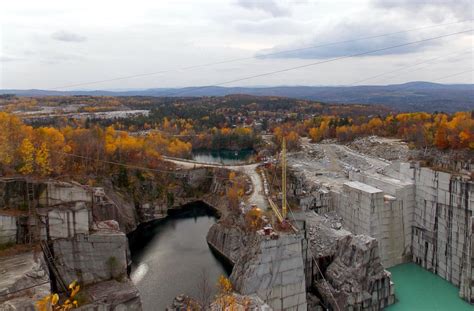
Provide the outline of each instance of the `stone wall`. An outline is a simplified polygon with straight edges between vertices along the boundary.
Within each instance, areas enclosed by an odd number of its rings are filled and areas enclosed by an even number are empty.
[[[414,182],[410,180],[401,180],[382,175],[373,175],[363,174],[356,172],[351,172],[349,176],[351,180],[359,181],[372,186],[383,191],[383,199],[384,203],[378,206],[374,212],[371,222],[373,229],[370,235],[378,239],[384,266],[387,268],[402,263],[411,261],[411,239],[415,205],[415,191]]]
[[[93,203],[93,193],[92,188],[80,185],[80,184],[69,182],[50,181],[45,183],[47,188],[39,194],[39,204],[43,206],[49,206],[66,203],[73,202],[82,202]]]
[[[57,268],[62,277],[67,284],[75,280],[84,285],[91,284],[112,279],[121,279],[127,277],[127,268],[129,261],[129,253],[127,237],[123,232],[97,232],[89,235],[77,234],[74,238],[62,239],[57,239],[53,241],[53,252]]]
[[[459,293],[460,297],[470,302],[470,303],[474,303],[474,281],[473,283],[474,277],[474,217],[470,217],[468,227],[470,230],[469,236],[471,242],[466,244],[466,253],[468,259],[462,267],[460,289]]]
[[[0,181],[0,209],[11,208],[24,208],[28,206],[28,202],[26,194],[26,184],[23,179],[11,178],[2,178]]]
[[[379,189],[357,181],[353,181],[344,183],[339,206],[335,209],[337,213],[341,215],[343,219],[343,226],[350,231],[356,234],[361,234],[372,235],[375,231],[377,225],[372,222],[376,218],[375,213],[384,205],[383,191]]]
[[[392,193],[399,197],[388,195],[382,190],[368,184],[357,181],[352,181],[344,184],[341,192],[339,194],[339,205],[335,207],[335,210],[343,219],[342,223],[344,228],[355,234],[363,234],[377,239],[379,246],[382,263],[386,268],[408,261],[407,252],[409,255],[410,245],[411,216],[413,209],[413,196],[409,195],[411,189],[410,186],[400,188]],[[381,181],[375,183],[375,179],[368,182],[381,185]],[[366,181],[369,178],[360,178]]]
[[[471,247],[473,238],[471,220],[474,210],[474,182],[460,176],[455,176],[448,173],[432,170],[428,168],[420,168],[415,171],[416,191],[416,204],[412,237],[413,251],[413,261],[417,263],[459,287],[463,278],[466,285],[472,279],[472,251]],[[471,287],[471,293],[466,292],[462,294],[469,302],[474,300]]]
[[[17,243],[17,217],[9,215],[0,215],[0,245],[2,244]]]
[[[274,310],[307,310],[306,289],[303,258],[302,253],[302,236],[295,234],[281,234],[278,239],[272,239],[267,236],[256,236],[254,241],[248,244],[244,255],[236,262],[230,278],[235,289],[240,293],[244,295],[256,294]]]
[[[221,223],[217,223],[212,225],[208,232],[206,239],[209,245],[215,250],[227,259],[230,263],[235,264],[241,256],[241,252],[245,249],[245,242],[244,240],[245,234],[239,227],[235,226],[227,226]]]
[[[72,206],[53,209],[48,210],[46,217],[43,217],[43,223],[48,225],[49,239],[66,238],[71,238],[78,234],[85,234],[89,233],[89,230],[92,219],[90,211],[83,202],[78,202]]]

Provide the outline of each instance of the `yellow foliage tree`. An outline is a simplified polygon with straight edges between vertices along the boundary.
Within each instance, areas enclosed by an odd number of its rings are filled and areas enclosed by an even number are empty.
[[[106,128],[105,135],[105,150],[107,154],[112,154],[116,151],[117,147],[115,140],[116,140],[116,132],[112,125]]]
[[[78,307],[78,302],[75,297],[80,290],[80,285],[75,281],[68,286],[68,296],[61,304],[59,294],[53,293],[44,297],[36,302],[36,307],[38,311],[67,311]]]
[[[311,137],[312,142],[319,142],[321,140],[321,136],[318,128],[312,127],[314,128],[310,128],[309,133],[310,139]]]
[[[19,170],[20,173],[23,174],[27,175],[33,173],[35,160],[34,158],[35,154],[35,149],[29,138],[24,138],[20,146],[19,151],[22,162],[22,164]]]
[[[233,310],[233,309],[236,305],[236,299],[234,295],[232,293],[232,286],[231,281],[227,278],[225,276],[221,275],[218,280],[217,286],[218,288],[218,293],[216,297],[215,303],[219,308],[219,310]]]
[[[35,160],[39,175],[45,176],[49,175],[52,171],[51,165],[50,162],[50,154],[48,149],[46,145],[47,144],[43,142],[37,151],[36,154]]]

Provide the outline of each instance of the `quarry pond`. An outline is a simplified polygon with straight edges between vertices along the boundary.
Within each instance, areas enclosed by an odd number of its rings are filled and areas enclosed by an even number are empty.
[[[139,290],[144,311],[165,310],[166,306],[170,305],[176,296],[182,293],[193,296],[199,296],[200,292],[199,288],[205,273],[211,288],[215,292],[215,285],[219,276],[228,274],[229,270],[210,250],[206,241],[206,236],[210,227],[217,221],[211,209],[202,203],[197,203],[185,207],[182,211],[170,216],[166,219],[149,224],[140,226],[130,238],[130,245],[132,261],[132,268],[131,279]]]
[[[403,311],[416,310],[420,311],[437,310],[449,310],[464,311],[473,310],[473,306],[458,297],[458,289],[447,281],[432,273],[413,263],[406,263],[388,269],[392,274],[392,279],[395,284],[395,291],[397,303],[385,309],[391,311]]]
[[[233,165],[242,164],[248,162],[254,154],[254,150],[249,149],[245,149],[236,151],[230,150],[223,150],[215,150],[211,151],[207,150],[195,150],[192,155],[192,159],[198,162],[205,163],[213,163],[229,165]]]

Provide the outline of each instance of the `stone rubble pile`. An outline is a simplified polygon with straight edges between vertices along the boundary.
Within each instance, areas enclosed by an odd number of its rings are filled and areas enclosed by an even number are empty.
[[[365,137],[356,139],[348,144],[350,148],[362,153],[370,155],[374,157],[381,158],[388,160],[401,160],[405,161],[409,159],[410,152],[407,144],[399,140],[395,139],[391,139],[383,138],[375,136]]]

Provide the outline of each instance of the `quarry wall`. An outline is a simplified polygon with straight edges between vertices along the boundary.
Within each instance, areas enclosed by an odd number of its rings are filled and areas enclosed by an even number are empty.
[[[416,163],[395,162],[379,171],[371,171],[349,170],[346,182],[335,181],[330,191],[329,207],[322,207],[320,197],[327,196],[325,187],[317,187],[304,179],[293,184],[293,194],[299,194],[300,207],[306,210],[313,209],[322,215],[333,212],[342,217],[341,221],[344,228],[356,234],[365,234],[377,239],[381,261],[386,268],[405,262],[414,262],[445,279],[460,288],[460,296],[473,304],[473,246],[474,185],[464,166],[460,173],[443,171],[421,166]],[[300,176],[302,172],[296,172],[295,176]]]
[[[460,293],[467,301],[474,302],[472,287],[473,278],[472,267],[473,258],[472,253],[472,221],[474,209],[474,184],[468,178],[426,168],[417,168],[415,172],[416,206],[414,216],[414,224],[412,228],[413,261],[425,268],[437,274],[458,287],[463,283],[464,288],[460,288]]]
[[[273,237],[242,231],[236,223],[229,225],[220,221],[212,226],[207,236],[207,240],[210,246],[233,263],[233,269],[230,278],[235,290],[241,294],[248,296],[255,295],[259,297],[274,310],[291,310],[296,311],[307,310],[305,269],[302,245],[303,236],[295,234],[282,234],[277,237]]]
[[[395,302],[394,284],[391,280],[391,275],[382,264],[377,240],[366,235],[356,235],[344,229],[334,229],[334,224],[340,220],[321,216],[313,212],[306,212],[306,232],[309,250],[312,255],[307,257],[311,280],[311,285],[316,288],[325,306],[329,306],[334,310],[380,310]]]
[[[410,167],[406,162],[388,169],[386,173],[392,175],[373,175],[356,172],[350,173],[350,179],[357,180],[380,190],[377,194],[373,189],[369,191],[360,191],[364,187],[359,187],[359,196],[366,198],[363,204],[359,204],[350,183],[346,183],[340,196],[339,205],[333,208],[344,218],[344,226],[356,233],[368,230],[367,234],[376,238],[380,244],[382,261],[387,268],[400,263],[411,261],[440,276],[460,288],[460,295],[469,302],[474,302],[472,284],[473,277],[472,264],[472,220],[474,208],[473,183],[467,175],[444,172],[425,167]],[[361,208],[369,212],[370,226],[359,215]]]
[[[252,245],[248,245],[246,252],[243,255],[235,264],[230,278],[236,290],[240,293],[246,295],[255,294],[265,301],[273,310],[291,310],[296,311],[307,310],[306,292],[306,288],[302,250],[302,236],[293,234],[282,234],[276,239],[272,239],[267,236],[258,236]]]

